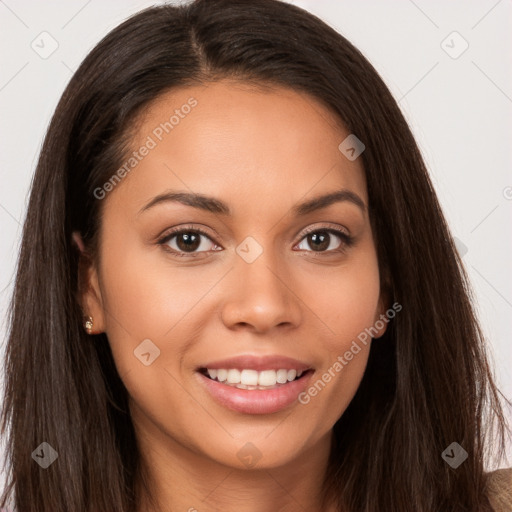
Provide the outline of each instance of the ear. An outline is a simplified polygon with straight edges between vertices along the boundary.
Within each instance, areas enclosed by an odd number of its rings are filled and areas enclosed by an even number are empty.
[[[77,230],[72,233],[72,237],[75,247],[79,250],[78,273],[78,300],[83,312],[83,315],[92,317],[93,321],[93,326],[91,334],[98,334],[105,331],[105,319],[104,310],[97,268],[86,249],[81,236]]]
[[[378,332],[372,337],[375,339],[381,338],[387,330],[387,326],[390,320],[390,319],[386,313],[388,309],[389,302],[388,295],[385,291],[381,291],[374,319],[373,330]]]

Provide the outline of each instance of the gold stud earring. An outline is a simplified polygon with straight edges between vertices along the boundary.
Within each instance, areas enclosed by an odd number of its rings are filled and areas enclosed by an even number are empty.
[[[84,327],[88,334],[90,334],[92,333],[93,321],[92,317],[90,316],[85,316],[84,319]]]

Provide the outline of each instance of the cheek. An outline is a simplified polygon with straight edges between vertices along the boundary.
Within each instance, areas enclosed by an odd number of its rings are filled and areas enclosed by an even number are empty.
[[[316,425],[319,418],[322,425],[322,432],[328,432],[343,414],[355,395],[362,379],[368,358],[370,343],[367,346],[360,344],[359,352],[352,357],[351,361],[347,361],[343,353],[329,360],[325,367],[319,370],[303,393],[298,397],[298,401],[307,413],[304,421],[308,421]],[[315,425],[313,429],[318,429]]]
[[[321,342],[322,364],[302,398],[302,403],[308,408],[312,415],[322,415],[326,424],[332,425],[339,419],[356,393],[364,373],[368,359],[371,342],[371,338],[368,332],[378,318],[378,307],[380,292],[378,264],[372,245],[367,252],[359,252],[357,259],[352,260],[351,264],[337,269],[321,282],[317,288],[323,292],[315,295],[313,310],[317,311],[322,322],[329,327]]]
[[[352,272],[340,278],[341,286],[331,285],[330,289],[326,289],[324,302],[319,310],[324,312],[324,320],[330,329],[330,334],[322,338],[321,349],[321,362],[309,386],[299,400],[308,410],[310,418],[321,417],[323,426],[330,428],[341,417],[356,393],[365,372],[372,340],[367,330],[374,325],[379,296],[378,272],[368,270],[360,275]]]
[[[160,349],[163,356],[164,352],[161,341],[188,312],[204,293],[203,289],[208,283],[204,282],[199,286],[191,286],[190,279],[186,280],[185,272],[174,271],[165,264],[165,259],[158,255],[159,247],[143,248],[140,242],[129,238],[129,233],[122,238],[105,234],[101,264],[102,286],[102,297],[106,322],[106,330],[113,352],[117,359],[129,365],[133,365],[133,351],[144,339],[151,339]]]
[[[350,347],[351,342],[373,325],[378,317],[378,309],[380,294],[378,263],[374,252],[371,250],[365,253],[359,253],[356,260],[331,272],[319,282],[316,280],[319,293],[309,294],[311,307],[321,320],[329,329],[322,331],[329,334],[324,338],[324,348],[332,354],[341,354]]]

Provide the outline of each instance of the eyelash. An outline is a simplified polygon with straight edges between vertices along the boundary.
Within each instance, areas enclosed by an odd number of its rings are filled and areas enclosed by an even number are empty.
[[[180,234],[187,233],[201,234],[213,242],[210,235],[204,230],[198,227],[186,227],[177,228],[167,233],[157,241],[157,244],[161,245],[165,250],[178,257],[197,257],[207,251],[202,251],[193,253],[179,252],[170,248],[167,244],[171,239]],[[311,228],[306,228],[301,237],[299,243],[310,234],[319,232],[333,234],[339,237],[342,243],[340,248],[327,251],[322,251],[318,252],[314,251],[307,251],[319,256],[323,254],[343,253],[354,244],[354,239],[343,231],[332,228],[323,228],[313,227]]]

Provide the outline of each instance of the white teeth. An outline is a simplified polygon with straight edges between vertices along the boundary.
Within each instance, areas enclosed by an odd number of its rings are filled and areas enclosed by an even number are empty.
[[[227,382],[231,384],[237,384],[241,382],[240,379],[240,371],[236,369],[229,369],[227,372]]]
[[[279,371],[278,369],[276,376],[277,382],[282,384],[286,383],[288,379],[287,380],[288,371],[285,369],[280,369]]]
[[[254,370],[246,369],[242,370],[241,374],[240,381],[243,385],[250,386],[254,386],[258,385],[258,372]]]
[[[267,370],[260,372],[258,378],[258,384],[261,386],[273,386],[276,384],[277,380],[277,372],[274,370]]]
[[[302,375],[303,371],[298,371],[294,369],[264,370],[259,372],[252,369],[206,369],[211,379],[231,385],[241,389],[257,389],[260,387],[273,387],[277,384],[281,385],[294,380]]]

